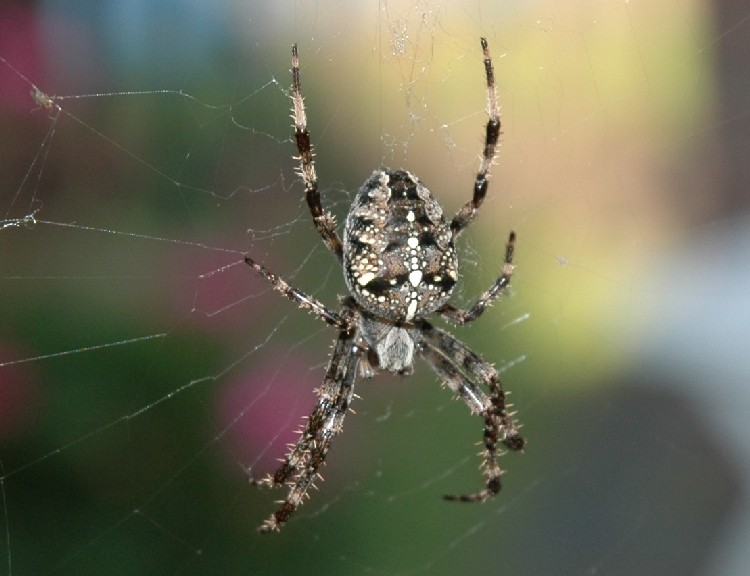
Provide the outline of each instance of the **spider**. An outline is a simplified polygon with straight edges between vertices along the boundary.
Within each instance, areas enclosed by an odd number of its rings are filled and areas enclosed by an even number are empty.
[[[467,502],[486,501],[501,490],[498,443],[513,451],[521,451],[525,445],[494,367],[449,333],[432,325],[424,316],[436,313],[453,324],[462,325],[477,319],[488,305],[506,289],[512,276],[515,233],[509,233],[501,275],[468,310],[455,307],[447,302],[459,278],[455,240],[475,217],[487,191],[489,171],[494,160],[501,127],[493,67],[486,38],[481,38],[486,80],[489,119],[486,125],[484,147],[471,198],[449,222],[445,219],[442,207],[423,183],[409,171],[378,168],[360,188],[346,218],[343,239],[338,235],[333,214],[322,209],[301,87],[297,45],[292,45],[292,112],[301,178],[313,223],[328,248],[343,268],[348,294],[339,298],[340,309],[333,311],[317,299],[292,286],[247,255],[244,260],[282,294],[339,331],[321,388],[315,391],[319,398],[298,440],[274,474],[250,482],[260,486],[288,485],[288,493],[277,509],[258,529],[262,532],[278,531],[306,498],[335,436],[342,431],[342,424],[353,397],[356,376],[373,377],[376,368],[405,376],[412,373],[415,356],[421,357],[441,379],[472,411],[484,419],[482,469],[486,478],[484,488],[470,495],[445,495],[444,499]],[[488,394],[479,387],[485,384]]]

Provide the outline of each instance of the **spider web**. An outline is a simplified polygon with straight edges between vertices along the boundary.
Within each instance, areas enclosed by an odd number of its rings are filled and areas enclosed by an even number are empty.
[[[698,1],[454,2],[423,0],[358,4],[319,0],[312,2],[225,3],[11,2],[0,9],[0,574],[198,574],[237,573],[456,574],[741,574],[750,522],[742,487],[748,475],[746,364],[740,343],[747,342],[746,246],[744,165],[733,153],[747,143],[747,8]],[[479,35],[487,36],[494,59],[503,119],[503,138],[487,199],[475,224],[461,237],[461,282],[454,301],[467,304],[495,279],[502,261],[502,244],[511,228],[519,234],[513,290],[474,324],[451,332],[498,366],[530,443],[524,456],[504,456],[504,489],[494,501],[471,507],[442,502],[441,494],[477,490],[481,423],[420,364],[408,380],[383,375],[357,385],[357,399],[322,471],[325,480],[279,535],[261,536],[254,531],[282,495],[248,486],[246,475],[270,472],[314,404],[334,333],[269,289],[243,262],[245,252],[332,307],[344,289],[342,274],[312,227],[295,171],[288,99],[290,45],[299,43],[303,85],[324,203],[342,221],[356,187],[379,165],[407,168],[424,180],[451,214],[469,199],[486,119]]]

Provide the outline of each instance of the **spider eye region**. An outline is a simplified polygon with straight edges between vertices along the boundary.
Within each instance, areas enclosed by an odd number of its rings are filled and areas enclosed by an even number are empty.
[[[396,322],[409,321],[433,312],[447,301],[458,279],[458,263],[452,234],[441,207],[428,188],[408,171],[384,169],[376,171],[361,187],[346,219],[343,251],[345,278],[350,292],[361,307],[379,317]]]

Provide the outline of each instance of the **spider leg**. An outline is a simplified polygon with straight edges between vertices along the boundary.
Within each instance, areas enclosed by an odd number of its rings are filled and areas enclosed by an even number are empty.
[[[274,289],[278,291],[292,301],[298,304],[300,308],[309,310],[318,317],[333,326],[342,329],[346,328],[348,324],[339,314],[329,309],[317,299],[291,286],[281,278],[267,270],[263,265],[254,261],[253,259],[246,255],[244,258],[246,263],[254,269],[268,281]]]
[[[484,420],[483,442],[484,446],[482,468],[486,478],[485,488],[478,492],[467,495],[445,495],[444,499],[467,502],[485,501],[497,494],[501,488],[500,476],[503,472],[498,463],[498,443],[502,442],[506,447],[514,451],[519,451],[523,449],[525,441],[518,432],[518,427],[508,409],[510,405],[506,403],[506,394],[502,387],[496,370],[464,344],[447,333],[425,322],[422,329],[423,339],[419,351],[421,356],[447,385],[454,392],[468,405],[472,413],[480,414]],[[462,372],[461,367],[489,388],[489,396],[484,392]]]
[[[257,529],[261,532],[278,531],[302,503],[317,474],[319,467],[323,464],[334,436],[341,432],[344,418],[353,397],[353,390],[357,367],[363,350],[357,345],[351,331],[342,330],[338,338],[326,372],[323,384],[318,391],[319,399],[315,409],[309,417],[298,441],[274,475],[253,483],[271,486],[287,483],[289,491],[277,510]]]
[[[516,235],[511,231],[506,247],[505,258],[502,273],[490,288],[484,292],[476,302],[467,310],[457,308],[447,303],[437,310],[440,315],[447,320],[456,324],[461,325],[468,323],[479,317],[492,302],[496,298],[509,286],[513,271],[513,259]]]
[[[301,89],[299,63],[297,47],[295,43],[292,47],[292,117],[294,122],[295,138],[299,156],[294,157],[299,161],[299,172],[304,182],[305,188],[305,197],[315,226],[322,238],[327,248],[332,251],[340,263],[343,258],[342,243],[336,231],[335,217],[329,212],[323,210],[317,181],[309,130],[308,132],[306,114]]]
[[[475,179],[473,198],[461,208],[451,221],[450,227],[454,238],[458,236],[463,229],[467,227],[474,218],[485,197],[487,189],[490,169],[496,155],[496,150],[501,130],[501,123],[492,62],[486,38],[481,38],[488,95],[488,111],[489,119],[486,125],[484,147],[480,167]]]

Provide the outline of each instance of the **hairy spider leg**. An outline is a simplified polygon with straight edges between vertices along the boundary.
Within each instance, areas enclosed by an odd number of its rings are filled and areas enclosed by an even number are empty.
[[[298,304],[299,307],[310,311],[316,316],[320,318],[330,325],[343,329],[348,328],[345,320],[337,313],[331,310],[314,297],[290,285],[283,279],[267,270],[264,265],[256,262],[249,256],[245,255],[244,259],[246,263],[255,270],[271,284],[271,286],[292,301]]]
[[[488,97],[488,111],[489,119],[486,125],[485,136],[485,142],[479,170],[476,176],[472,199],[462,207],[452,220],[450,226],[455,239],[469,224],[475,217],[477,212],[485,197],[487,190],[489,172],[496,155],[496,150],[501,130],[501,123],[497,98],[493,66],[486,38],[481,38],[481,46],[483,51],[486,82]]]
[[[500,476],[503,472],[498,463],[498,443],[502,442],[506,447],[514,451],[521,451],[526,443],[518,431],[518,427],[508,410],[509,406],[506,402],[506,396],[494,367],[458,340],[446,332],[431,326],[426,321],[422,331],[424,339],[420,348],[420,355],[454,393],[466,403],[472,412],[481,415],[485,421],[483,437],[484,450],[482,466],[486,479],[485,489],[469,495],[445,495],[444,499],[464,502],[485,501],[497,494],[501,488]],[[480,382],[489,388],[489,397],[462,372],[459,365]]]
[[[465,324],[475,320],[483,313],[490,304],[506,290],[510,283],[514,268],[513,265],[513,258],[515,247],[515,233],[511,231],[506,247],[505,258],[502,273],[488,290],[486,290],[474,304],[467,310],[461,309],[454,306],[449,303],[444,304],[441,308],[435,311],[447,320],[459,325]]]
[[[324,381],[318,392],[319,399],[315,409],[309,417],[297,443],[273,476],[254,483],[271,486],[286,483],[289,487],[287,495],[278,508],[257,530],[264,533],[278,531],[308,496],[307,491],[313,484],[319,468],[323,464],[334,436],[341,432],[344,419],[352,400],[357,369],[363,350],[356,345],[354,334],[347,330],[342,330],[339,335],[326,371]]]
[[[314,157],[310,136],[307,126],[307,121],[303,98],[301,94],[300,72],[297,47],[295,43],[292,48],[292,117],[294,122],[295,138],[299,155],[294,158],[299,161],[299,173],[303,180],[305,187],[305,197],[315,226],[322,238],[327,248],[334,253],[340,263],[343,258],[343,252],[342,243],[336,229],[335,217],[328,211],[324,211],[322,207],[313,157]]]

